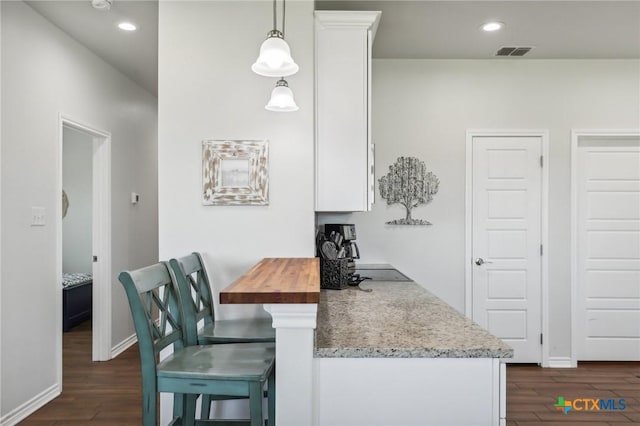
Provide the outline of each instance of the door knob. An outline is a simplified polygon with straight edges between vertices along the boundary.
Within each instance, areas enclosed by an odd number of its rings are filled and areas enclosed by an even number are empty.
[[[486,263],[490,264],[494,262],[488,261],[486,261],[482,258],[478,258],[475,260],[475,264],[479,266],[480,266]]]

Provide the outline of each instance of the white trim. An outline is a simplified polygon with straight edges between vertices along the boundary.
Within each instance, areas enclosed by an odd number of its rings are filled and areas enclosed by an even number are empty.
[[[69,127],[93,136],[93,197],[92,213],[93,255],[97,255],[99,261],[93,264],[93,274],[94,278],[92,315],[93,319],[92,342],[92,361],[111,360],[111,316],[112,312],[111,303],[111,176],[111,134],[61,113],[58,118],[58,134],[56,188],[57,195],[62,192],[63,127]],[[55,215],[56,237],[56,301],[56,329],[60,331],[56,339],[57,375],[58,383],[62,386],[62,255],[62,215]],[[62,197],[56,197],[56,211],[62,211]]]
[[[381,11],[349,11],[343,10],[337,11],[317,10],[313,12],[318,23],[324,28],[330,28],[370,30],[372,42],[375,37],[381,17]]]
[[[315,329],[316,327],[317,315],[317,309],[318,305],[313,303],[307,304],[264,304],[262,308],[272,316],[272,328],[308,328]]]
[[[552,368],[574,368],[578,365],[575,365],[572,361],[571,357],[549,357],[547,367]]]
[[[111,137],[110,132],[103,136],[97,135],[94,138],[93,189],[93,247],[94,255],[98,255],[98,262],[94,264],[94,272],[102,281],[98,288],[94,284],[93,291],[93,319],[92,361],[106,361],[110,359],[112,342],[112,293],[111,234],[111,219],[112,215],[111,202]]]
[[[137,343],[137,336],[135,333],[130,336],[126,338],[111,349],[111,359],[115,358],[136,343]]]
[[[0,377],[2,377],[2,328],[2,324],[7,322],[2,320],[2,287],[3,289],[2,280],[2,262],[0,261]],[[1,215],[2,207],[1,185],[2,177],[2,171],[1,162],[2,142],[1,132],[2,126],[2,110],[0,106],[0,234],[2,234],[2,213]],[[2,65],[1,54],[0,55],[0,99],[2,99],[1,76]],[[2,259],[2,238],[0,238],[0,260]],[[0,34],[2,33],[1,30],[2,15],[0,6]],[[2,405],[0,401],[0,416],[2,416],[1,405]],[[0,37],[0,46],[2,45],[1,40],[1,34]],[[0,395],[2,391],[0,382]],[[0,420],[0,424],[2,424],[1,418]]]
[[[577,348],[578,344],[577,321],[578,275],[577,266],[577,190],[577,157],[580,139],[599,138],[605,137],[612,138],[618,138],[622,139],[632,137],[640,137],[640,129],[591,129],[593,130],[571,129],[571,176],[570,197],[571,201],[570,234],[570,259],[571,273],[570,277],[571,289],[571,353],[570,362],[572,367],[577,367],[578,357]]]
[[[506,425],[506,404],[507,382],[507,374],[506,363],[504,359],[499,359],[499,391],[499,406],[500,408],[499,413],[500,425],[502,426]]]
[[[54,384],[29,400],[14,409],[0,418],[0,426],[14,426],[54,399],[62,393],[59,384]]]
[[[548,259],[549,247],[548,226],[549,220],[548,211],[549,189],[549,131],[544,129],[468,129],[466,133],[465,202],[465,315],[472,319],[472,202],[473,179],[472,170],[473,138],[478,136],[493,137],[540,137],[542,144],[541,148],[544,161],[544,165],[542,169],[541,194],[541,243],[544,248],[541,263],[541,331],[545,337],[542,345],[541,364],[544,368],[549,366],[549,312],[549,266]]]
[[[501,418],[502,408],[501,404],[502,400],[502,395],[503,389],[501,389],[502,382],[500,377],[501,367],[500,368],[501,360],[498,358],[493,358],[491,361],[491,375],[493,379],[491,382],[491,388],[492,394],[491,398],[492,404],[492,414],[491,418],[499,424]],[[506,396],[506,390],[504,390],[505,394]]]
[[[464,313],[468,318],[472,318],[473,311],[472,306],[473,295],[472,290],[472,220],[473,222],[472,205],[473,196],[472,191],[473,187],[472,164],[472,155],[473,137],[476,133],[469,130],[466,131],[466,141],[465,184],[465,255],[464,259],[465,273]]]

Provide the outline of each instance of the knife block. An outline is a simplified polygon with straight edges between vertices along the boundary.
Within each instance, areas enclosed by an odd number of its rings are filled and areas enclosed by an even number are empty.
[[[345,258],[343,259],[328,259],[320,258],[320,268],[321,288],[326,289],[334,289],[338,290],[347,288],[350,280],[351,270],[350,272],[349,263],[350,259]]]

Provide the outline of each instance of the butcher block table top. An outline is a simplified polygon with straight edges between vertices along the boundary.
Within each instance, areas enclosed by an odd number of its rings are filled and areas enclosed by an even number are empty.
[[[234,282],[220,292],[220,304],[315,304],[319,303],[320,295],[319,258],[265,258],[258,263]]]

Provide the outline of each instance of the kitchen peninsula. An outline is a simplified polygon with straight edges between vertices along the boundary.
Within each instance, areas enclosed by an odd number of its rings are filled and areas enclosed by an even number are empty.
[[[513,357],[513,350],[481,327],[414,282],[365,281],[361,285],[367,292],[352,288],[341,291],[321,291],[315,351],[316,397],[319,407],[318,424],[351,425],[496,425],[505,419],[504,368],[499,359]]]
[[[319,304],[289,301],[283,295],[296,287],[293,281],[319,287],[319,278],[313,272],[318,259],[299,259],[295,262],[306,271],[297,274],[287,273],[282,265],[292,259],[266,259],[221,293],[221,303],[229,302],[229,293],[256,292],[256,278],[260,276],[267,293],[273,293],[271,297],[263,296],[252,303],[265,303],[265,309],[271,313],[276,334],[277,386],[277,425],[284,425],[456,425],[497,425],[505,422],[505,369],[501,359],[514,356],[512,349],[414,282],[365,282],[362,287],[373,291],[366,292],[354,287],[344,290],[324,290],[319,293]],[[313,340],[313,327],[318,329]]]

